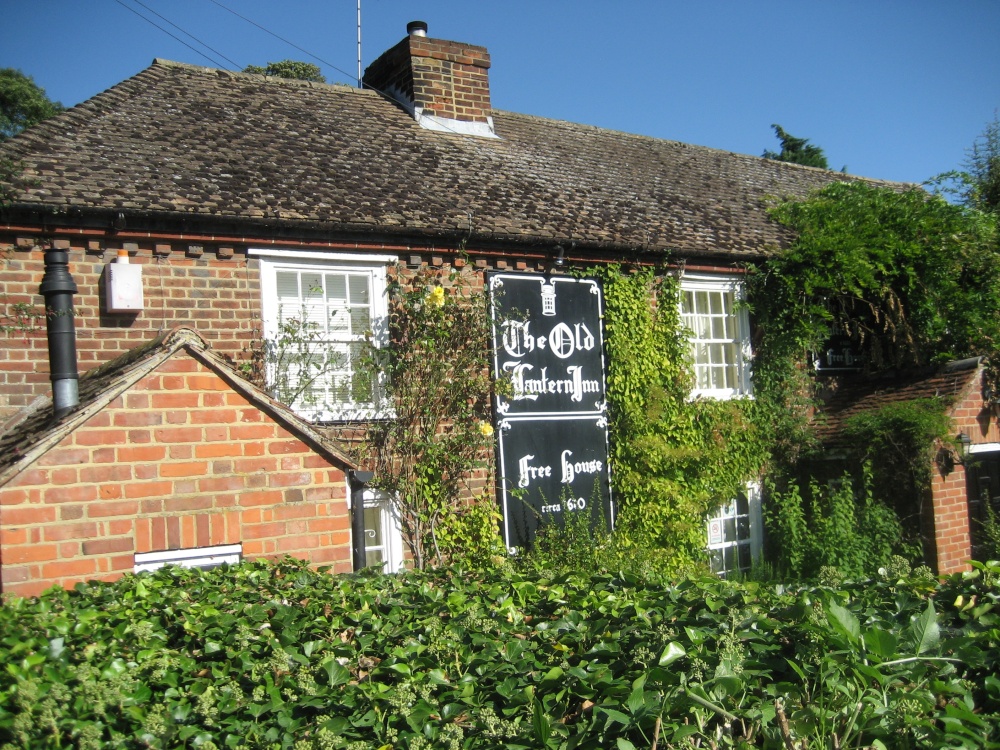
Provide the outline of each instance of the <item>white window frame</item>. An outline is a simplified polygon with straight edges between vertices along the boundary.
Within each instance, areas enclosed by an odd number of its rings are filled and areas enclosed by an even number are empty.
[[[726,549],[733,548],[737,557],[737,564],[735,568],[728,568],[724,566],[722,570],[712,570],[722,578],[734,573],[746,573],[750,566],[739,566],[739,546],[749,547],[750,557],[750,565],[760,559],[763,543],[763,527],[760,486],[754,482],[746,486],[745,494],[748,506],[747,511],[748,539],[739,539],[739,518],[743,515],[738,513],[737,498],[733,499],[718,508],[707,520],[707,548],[710,554],[715,551],[724,556]],[[733,520],[737,536],[736,539],[725,539],[725,527],[728,520]]]
[[[383,572],[392,573],[404,570],[404,555],[401,524],[397,508],[386,493],[367,488],[363,492],[364,509],[378,509],[382,535]],[[365,526],[365,546],[366,558],[369,549],[368,538],[374,534]]]
[[[280,310],[278,301],[277,276],[278,271],[330,273],[368,273],[370,281],[370,299],[372,327],[378,343],[385,340],[384,322],[387,318],[387,299],[386,286],[388,266],[396,263],[398,256],[379,254],[328,253],[309,251],[250,248],[249,255],[259,257],[263,331],[264,339],[271,340],[277,335]],[[339,404],[287,405],[304,417],[315,422],[355,421],[377,417],[380,412],[378,401],[368,402],[344,402]],[[361,342],[362,336],[349,334],[343,337],[343,343]]]
[[[154,571],[168,565],[175,565],[185,568],[211,568],[223,564],[238,564],[242,559],[242,544],[233,544],[208,547],[140,553],[134,555],[134,573]]]
[[[686,273],[680,279],[680,302],[682,322],[688,329],[695,386],[690,394],[692,398],[703,397],[723,400],[742,397],[752,397],[752,386],[750,374],[750,365],[752,354],[750,343],[749,317],[745,306],[741,304],[745,298],[745,290],[742,275]],[[693,316],[684,311],[684,296],[685,292],[733,293],[732,315],[735,327],[735,338],[729,339],[696,338],[695,330],[689,327],[687,319]],[[737,384],[735,388],[725,388],[699,387],[699,365],[695,358],[695,349],[700,343],[736,345]]]

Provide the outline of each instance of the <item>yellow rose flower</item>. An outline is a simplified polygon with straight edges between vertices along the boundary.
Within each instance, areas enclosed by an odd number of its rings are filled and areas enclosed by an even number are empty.
[[[491,437],[494,433],[494,428],[490,423],[482,420],[479,424],[479,430],[481,434],[485,437]]]
[[[438,307],[443,306],[445,301],[445,292],[443,288],[439,286],[437,286],[430,290],[427,296],[427,300],[428,304]]]

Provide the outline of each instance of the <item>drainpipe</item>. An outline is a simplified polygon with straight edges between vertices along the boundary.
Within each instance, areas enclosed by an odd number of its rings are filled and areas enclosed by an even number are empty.
[[[53,392],[53,410],[55,418],[60,418],[72,410],[79,402],[77,360],[74,321],[73,295],[79,290],[68,270],[68,251],[51,248],[44,253],[45,271],[38,291],[45,299],[45,309],[50,372]]]
[[[373,479],[374,475],[371,471],[353,470],[349,472],[351,491],[352,535],[352,558],[354,571],[359,571],[366,567],[366,554],[364,516],[364,492],[366,485]]]

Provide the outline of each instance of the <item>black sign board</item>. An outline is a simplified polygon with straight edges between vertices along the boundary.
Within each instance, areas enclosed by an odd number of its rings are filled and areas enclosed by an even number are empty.
[[[863,368],[864,362],[862,356],[855,347],[855,343],[847,336],[833,334],[824,344],[822,351],[815,353],[813,357],[815,368],[819,373],[836,372],[848,373],[853,372],[860,372]]]
[[[601,287],[597,280],[539,276],[531,274],[491,274],[489,280],[494,320],[494,373],[509,380],[511,393],[496,398],[501,499],[505,542],[512,551],[529,543],[540,523],[562,523],[568,513],[586,512],[594,523],[613,523],[609,473]]]

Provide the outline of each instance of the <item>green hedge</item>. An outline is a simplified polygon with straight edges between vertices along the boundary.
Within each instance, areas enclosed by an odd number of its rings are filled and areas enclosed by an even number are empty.
[[[977,566],[973,573],[944,581],[884,574],[877,580],[828,587],[780,586],[702,578],[659,587],[620,574],[545,578],[519,573],[494,574],[441,571],[393,576],[332,576],[289,560],[204,571],[167,570],[6,603],[0,610],[0,748],[478,748],[885,747],[999,747],[1000,720],[1000,564]]]

